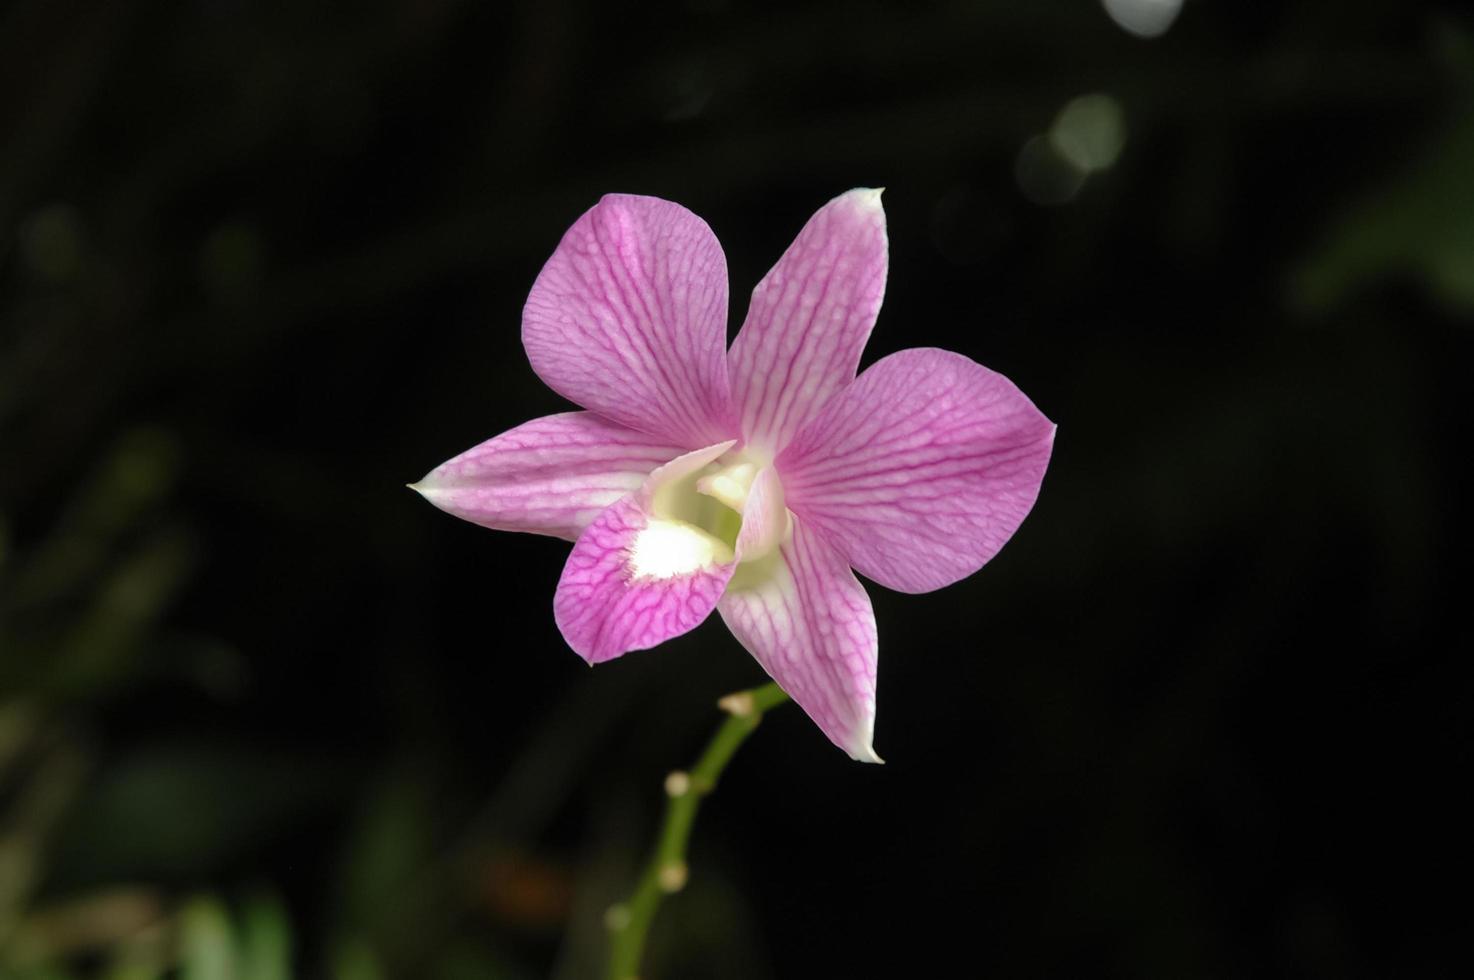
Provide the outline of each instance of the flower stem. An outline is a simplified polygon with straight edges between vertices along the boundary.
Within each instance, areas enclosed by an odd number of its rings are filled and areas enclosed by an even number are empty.
[[[718,704],[728,715],[689,772],[674,771],[665,779],[666,807],[655,847],[628,902],[610,907],[606,919],[610,933],[609,980],[636,980],[648,932],[663,898],[682,889],[687,879],[686,851],[701,799],[715,790],[718,780],[734,754],[760,722],[765,712],[789,700],[786,692],[772,683],[726,696]]]

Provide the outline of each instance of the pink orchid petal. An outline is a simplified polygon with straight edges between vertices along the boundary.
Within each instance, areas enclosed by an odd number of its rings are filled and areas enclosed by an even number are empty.
[[[744,565],[718,606],[723,619],[735,637],[837,746],[859,761],[880,762],[872,747],[875,707],[877,632],[871,601],[843,556],[800,519],[795,521],[792,535],[772,557],[751,572]]]
[[[937,349],[911,349],[879,360],[838,396],[791,443],[778,460],[789,507],[812,527],[821,530],[862,574],[891,589],[913,593],[931,591],[969,576],[994,556],[1012,536],[1034,504],[1052,449],[1055,427],[1011,381],[959,354]]]
[[[725,255],[708,225],[678,204],[650,197],[609,194],[573,224],[537,278],[524,308],[522,337],[533,370],[552,389],[581,406],[631,428],[690,448],[712,444],[733,435],[730,388],[724,354],[728,295]]]
[[[873,327],[882,302],[887,272],[887,237],[879,190],[857,188],[830,201],[809,220],[794,242],[754,290],[747,318],[729,353],[733,390],[742,430],[749,444],[776,455],[833,394],[854,379],[863,349]]]
[[[558,584],[554,602],[555,620],[569,646],[591,664],[607,661],[633,650],[646,649],[695,628],[709,616],[736,568],[736,556],[730,549],[714,551],[678,521],[667,520],[655,510],[659,492],[693,475],[734,445],[730,440],[682,456],[652,472],[639,490],[613,503],[594,520],[575,543]]]
[[[569,412],[533,420],[488,440],[435,468],[413,488],[437,507],[453,515],[488,528],[536,533],[574,540],[607,506],[640,487],[654,469],[682,454],[683,448],[642,434],[588,412]]]

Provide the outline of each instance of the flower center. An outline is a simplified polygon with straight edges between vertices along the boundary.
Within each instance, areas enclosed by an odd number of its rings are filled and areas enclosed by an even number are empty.
[[[650,507],[650,519],[645,529],[638,535],[630,551],[630,568],[636,578],[667,578],[689,573],[707,565],[730,562],[735,555],[737,542],[743,527],[743,514],[762,464],[740,452],[728,454],[696,471],[673,480],[656,489]],[[760,560],[775,550],[782,537],[781,529],[760,541],[744,540],[743,565]],[[781,523],[786,527],[786,517],[780,500],[770,503],[782,517]]]

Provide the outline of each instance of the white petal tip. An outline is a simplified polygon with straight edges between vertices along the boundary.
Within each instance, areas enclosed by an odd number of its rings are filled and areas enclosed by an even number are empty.
[[[863,745],[857,747],[851,750],[850,755],[855,761],[879,765],[883,765],[884,761],[874,750],[872,745],[867,742]]]
[[[425,500],[438,508],[444,510],[445,488],[431,482],[428,476],[417,482],[404,485],[419,495]]]
[[[884,186],[879,188],[856,188],[850,192],[859,204],[878,210],[882,209],[881,196],[885,190]]]

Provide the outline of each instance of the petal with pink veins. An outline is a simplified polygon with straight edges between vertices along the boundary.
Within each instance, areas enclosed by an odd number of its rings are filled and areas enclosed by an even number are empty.
[[[494,437],[436,467],[413,488],[441,510],[484,527],[549,535],[572,541],[608,506],[641,486],[652,471],[685,452],[682,447],[642,434],[588,412],[570,412],[539,418]]]
[[[670,498],[680,497],[683,504],[698,496],[693,487],[700,472],[734,444],[728,441],[683,455],[651,473],[639,490],[618,500],[599,515],[579,537],[567,561],[556,590],[554,608],[556,623],[571,648],[591,664],[607,661],[632,650],[645,649],[694,629],[709,616],[738,565],[733,546],[694,523]]]
[[[728,289],[725,255],[707,224],[682,206],[650,196],[608,195],[573,224],[537,278],[524,308],[521,337],[533,369],[548,386],[578,405],[631,428],[690,449],[730,438],[735,432],[725,354]]]
[[[871,601],[843,556],[799,518],[780,549],[755,567],[743,565],[717,607],[734,636],[837,746],[859,761],[880,762],[872,747],[875,707],[877,632]]]
[[[855,189],[830,201],[809,220],[794,242],[754,290],[746,319],[729,352],[734,401],[747,444],[775,456],[832,395],[852,381],[882,302],[887,272],[887,236],[879,189]]]
[[[790,509],[812,528],[820,529],[860,573],[889,588],[911,593],[928,592],[967,577],[992,558],[1012,536],[1034,504],[1052,451],[1055,427],[1010,380],[959,354],[936,349],[911,349],[882,358],[839,395],[794,439],[777,461]]]

